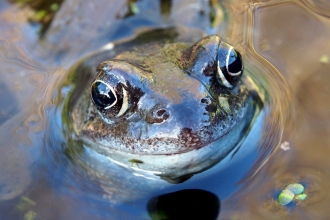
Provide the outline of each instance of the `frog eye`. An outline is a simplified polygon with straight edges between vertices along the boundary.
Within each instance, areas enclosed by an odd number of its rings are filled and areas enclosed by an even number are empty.
[[[118,117],[124,114],[128,108],[128,97],[126,89],[120,84],[118,84],[115,88],[111,86],[103,81],[99,80],[95,80],[97,81],[94,81],[91,87],[91,98],[95,106],[100,110],[109,112],[111,116],[116,117]]]
[[[235,50],[232,47],[231,49],[227,56],[226,65],[227,71],[230,76],[237,76],[241,75],[241,74],[243,70],[243,64],[242,59],[240,53]]]
[[[217,65],[218,77],[220,81],[220,83],[229,88],[236,86],[240,79],[243,73],[243,69],[244,69],[242,58],[239,52],[237,51],[231,46],[223,42],[222,41],[219,45],[217,57]]]
[[[99,107],[105,109],[111,108],[113,106],[117,103],[117,97],[115,92],[113,88],[105,83],[104,83],[100,81],[97,81],[93,83],[91,89],[91,94],[93,102]]]

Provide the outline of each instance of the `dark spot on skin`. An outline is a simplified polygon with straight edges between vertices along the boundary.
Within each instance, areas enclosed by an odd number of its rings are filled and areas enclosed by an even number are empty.
[[[180,135],[181,143],[185,145],[187,149],[197,149],[202,147],[202,144],[200,136],[196,133],[198,132],[193,132],[192,129],[188,128],[183,128],[180,133]]]
[[[211,98],[210,97],[206,97],[201,99],[201,103],[202,103],[206,105],[205,108],[206,112],[203,113],[203,115],[209,115],[210,113],[214,113],[216,112],[218,108],[216,104],[217,103],[212,102]],[[208,120],[207,120],[208,122],[210,121]]]
[[[217,70],[217,67],[216,62],[212,62],[214,63],[211,63],[204,68],[203,73],[205,76],[214,76]]]
[[[214,104],[212,103],[210,104],[205,107],[206,111],[211,112],[216,112],[217,108],[218,107]]]
[[[209,102],[211,102],[209,98],[202,98],[201,101],[201,103],[207,104],[207,105],[211,103]]]

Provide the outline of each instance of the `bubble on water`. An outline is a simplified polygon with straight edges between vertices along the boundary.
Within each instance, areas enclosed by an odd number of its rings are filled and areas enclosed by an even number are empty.
[[[38,133],[43,130],[43,126],[41,122],[42,121],[38,114],[31,114],[33,115],[29,115],[26,119],[24,123],[26,127],[27,127],[29,131],[34,133]]]
[[[38,115],[34,114],[30,115],[29,115],[25,121],[25,125],[29,128],[35,127],[40,121],[40,117]]]
[[[32,74],[29,78],[29,83],[30,81],[31,85],[35,85],[34,86],[41,84],[45,79],[45,76],[43,74],[37,73],[36,74]]]
[[[14,92],[19,92],[23,90],[23,86],[22,83],[18,82],[14,82],[12,89]]]
[[[270,46],[267,40],[266,39],[262,39],[259,44],[259,47],[262,53],[263,52],[268,51],[270,48]]]
[[[329,63],[329,56],[327,55],[322,55],[320,59],[320,63],[325,64]]]
[[[45,104],[44,107],[44,111],[47,115],[54,107],[55,100],[54,102],[54,100],[50,100],[49,103]]]
[[[19,135],[26,134],[27,130],[25,126],[20,126],[14,129],[14,133],[19,134]]]

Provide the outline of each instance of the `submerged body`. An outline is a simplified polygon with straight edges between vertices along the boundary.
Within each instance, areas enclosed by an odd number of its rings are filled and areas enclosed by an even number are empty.
[[[158,39],[127,48],[109,60],[105,56],[103,62],[94,70],[90,70],[94,78],[91,84],[76,103],[72,113],[73,125],[78,137],[84,141],[90,148],[123,166],[132,167],[136,170],[149,171],[164,178],[173,180],[202,171],[218,163],[234,149],[245,135],[255,114],[255,92],[250,90],[241,79],[244,69],[241,55],[231,46],[221,41],[219,36],[214,35],[203,38],[195,44]]]

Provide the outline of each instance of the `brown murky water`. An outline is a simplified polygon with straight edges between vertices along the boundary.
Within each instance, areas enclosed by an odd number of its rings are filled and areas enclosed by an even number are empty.
[[[109,42],[132,37],[139,31],[156,27],[183,26],[201,29],[208,34],[217,33],[244,53],[246,66],[252,70],[263,70],[250,73],[266,90],[267,110],[264,114],[264,127],[260,130],[256,129],[245,141],[246,146],[254,146],[255,151],[265,152],[250,156],[256,163],[247,170],[240,163],[219,174],[205,172],[182,184],[165,186],[159,191],[163,193],[188,188],[204,189],[216,194],[221,201],[219,219],[328,219],[330,215],[330,194],[327,185],[330,179],[328,154],[330,156],[330,90],[330,46],[328,42],[330,34],[330,1],[305,0],[301,1],[220,1],[225,10],[223,23],[211,23],[207,17],[210,9],[207,1],[172,1],[171,11],[166,4],[161,7],[158,1],[138,1],[137,6],[142,13],[132,14],[125,1],[112,1],[100,0],[87,3],[81,0],[66,0],[54,13],[54,17],[45,32],[37,22],[29,22],[34,15],[32,7],[22,6],[2,0],[0,4],[0,199],[0,219],[150,219],[146,211],[144,198],[115,204],[108,199],[111,192],[104,192],[78,169],[70,168],[70,160],[64,156],[61,146],[50,149],[48,141],[54,146],[62,144],[56,140],[61,135],[49,125],[49,121],[62,122],[55,111],[59,98],[67,96],[68,90],[60,86],[70,67],[83,57],[96,51]],[[278,206],[275,195],[290,182],[301,182],[306,186],[307,199],[288,207]],[[290,150],[280,149],[280,143],[289,142]],[[261,137],[262,142],[253,143]]]

